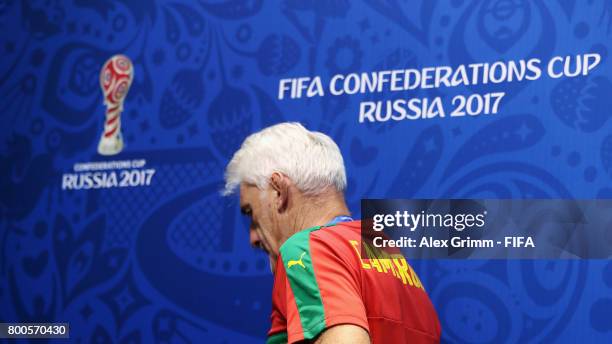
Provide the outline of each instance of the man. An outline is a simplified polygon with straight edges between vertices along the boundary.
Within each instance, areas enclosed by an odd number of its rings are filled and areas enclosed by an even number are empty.
[[[241,212],[251,218],[250,231],[250,244],[267,252],[274,275],[272,325],[268,335],[268,343],[311,341],[318,343],[434,343],[440,340],[440,327],[436,313],[416,274],[403,258],[382,260],[360,258],[360,221],[351,221],[343,194],[346,184],[345,168],[339,148],[330,137],[322,133],[309,131],[298,123],[283,123],[269,127],[249,136],[235,154],[226,169],[224,194],[230,194],[239,187]]]

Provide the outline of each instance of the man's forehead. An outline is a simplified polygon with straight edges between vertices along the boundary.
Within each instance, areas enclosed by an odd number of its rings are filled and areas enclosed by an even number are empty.
[[[250,203],[253,198],[253,196],[257,194],[258,190],[258,189],[255,185],[244,182],[240,184],[240,205],[242,206],[247,204]]]

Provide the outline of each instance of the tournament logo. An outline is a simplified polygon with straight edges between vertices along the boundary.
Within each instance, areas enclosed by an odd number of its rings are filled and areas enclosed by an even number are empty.
[[[123,104],[134,76],[134,69],[132,63],[128,57],[124,55],[119,54],[113,56],[104,63],[100,75],[100,83],[104,98],[104,103],[106,107],[104,129],[98,145],[98,153],[106,156],[115,155],[121,152],[124,146],[121,130],[121,114],[123,110]]]
[[[132,158],[128,160],[111,160],[76,162],[73,166],[73,171],[62,174],[62,190],[82,190],[106,188],[146,187],[151,185],[156,170],[152,168],[146,168],[147,160],[140,158]],[[98,153],[104,156],[113,156],[118,154],[123,150],[124,146],[121,130],[121,114],[123,110],[123,104],[134,77],[134,70],[132,62],[127,56],[119,54],[111,57],[104,63],[100,75],[100,84],[104,98],[104,103],[106,107],[104,127],[97,149]]]

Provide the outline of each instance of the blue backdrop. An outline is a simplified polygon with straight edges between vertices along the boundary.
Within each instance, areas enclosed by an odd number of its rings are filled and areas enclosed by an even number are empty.
[[[248,247],[247,223],[239,214],[236,199],[219,197],[224,167],[247,134],[274,123],[291,120],[332,135],[344,154],[348,177],[347,201],[358,217],[360,198],[612,198],[612,69],[608,54],[612,46],[612,2],[595,0],[399,1],[395,0],[267,1],[259,0],[201,1],[7,1],[0,1],[0,129],[0,223],[0,322],[54,321],[71,323],[71,339],[80,342],[188,342],[237,343],[262,342],[268,329],[272,280],[266,256]],[[452,342],[612,342],[612,263],[608,261],[495,261],[413,261],[438,311],[445,340]],[[532,81],[413,90],[407,93],[278,99],[279,79],[319,75],[325,82],[336,74],[538,58],[544,66],[552,57],[598,53],[602,61],[587,76],[552,78],[546,75]],[[359,123],[359,104],[364,100],[441,97],[446,102],[457,94],[505,92],[497,114],[367,123]],[[98,76],[103,63],[117,52],[132,58],[136,76],[127,96],[121,122],[126,148],[112,159],[96,153],[105,117]],[[62,188],[63,176],[74,172],[75,164],[104,160],[144,160],[152,178],[126,187]]]

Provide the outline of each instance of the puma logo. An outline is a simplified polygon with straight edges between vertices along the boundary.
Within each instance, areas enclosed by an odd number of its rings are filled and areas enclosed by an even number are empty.
[[[302,261],[303,257],[304,256],[306,252],[304,252],[300,255],[300,259],[298,260],[289,260],[287,266],[287,268],[290,268],[295,265],[298,265],[305,269],[306,268]]]

